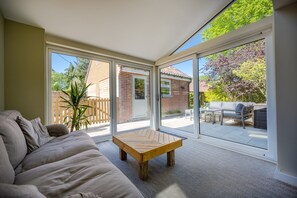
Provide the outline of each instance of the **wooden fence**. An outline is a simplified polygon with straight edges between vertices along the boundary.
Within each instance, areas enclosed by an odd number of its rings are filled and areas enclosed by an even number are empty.
[[[91,106],[92,107],[87,110],[86,114],[90,123],[90,124],[94,124],[105,123],[110,122],[110,99],[108,98],[95,98],[93,99],[88,99],[84,100],[84,104]],[[64,96],[62,92],[53,92],[52,97],[52,123],[56,123],[59,124],[64,122],[65,117],[71,116],[72,114],[72,110],[67,110],[61,106],[65,105],[62,101],[60,97],[60,96]]]

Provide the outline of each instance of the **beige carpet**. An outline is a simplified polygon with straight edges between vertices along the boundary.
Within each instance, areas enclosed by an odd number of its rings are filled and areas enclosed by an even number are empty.
[[[149,180],[143,181],[138,178],[138,165],[136,161],[128,155],[128,161],[123,161],[119,160],[118,153],[118,147],[109,141],[98,144],[99,150],[126,175],[138,188],[146,198],[160,197],[177,198],[190,197],[248,197],[257,197],[262,198],[269,197],[285,197],[283,198],[297,197],[297,188],[291,186],[273,179],[273,174],[275,169],[275,165],[267,162],[212,146],[192,140],[183,140],[183,147],[176,150],[176,165],[173,167],[166,167],[166,154],[149,161]]]

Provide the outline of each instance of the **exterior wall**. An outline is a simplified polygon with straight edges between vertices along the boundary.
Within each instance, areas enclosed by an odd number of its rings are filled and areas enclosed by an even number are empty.
[[[163,97],[161,100],[161,109],[162,115],[167,114],[168,114],[169,111],[175,111],[179,110],[182,114],[184,111],[184,110],[189,108],[189,83],[191,82],[173,79],[169,79],[165,78],[163,79],[171,80],[171,96],[169,97]]]
[[[118,108],[118,123],[122,123],[126,122],[134,120],[133,119],[133,86],[132,88],[133,80],[133,76],[144,76],[146,75],[135,74],[121,71],[118,76],[118,81],[119,81],[118,85],[119,87]],[[150,87],[149,76],[147,76],[146,86],[147,86],[147,97],[148,117],[150,114]]]
[[[109,63],[100,61],[96,61],[92,60],[91,62],[90,60],[89,72],[88,70],[86,82],[88,84],[92,83],[92,87],[91,85],[88,89],[88,96],[95,97],[105,98],[109,98]]]
[[[4,84],[5,86],[5,109],[14,109],[20,111],[25,118],[32,119],[39,116],[44,123],[45,117],[45,44],[45,31],[42,29],[27,25],[8,20],[5,21],[4,37],[5,35],[4,48],[5,52],[4,54],[5,72],[4,70],[5,80]]]

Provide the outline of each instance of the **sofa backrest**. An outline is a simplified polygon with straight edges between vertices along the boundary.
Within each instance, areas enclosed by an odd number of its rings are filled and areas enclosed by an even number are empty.
[[[211,109],[221,109],[222,103],[223,102],[210,102],[209,107]]]
[[[15,119],[16,121],[17,116],[21,116],[20,112],[14,111],[3,111],[5,112],[0,112],[0,135],[1,135],[7,151],[10,162],[13,168],[15,169],[25,157],[27,152],[27,147],[25,138],[20,128],[16,122]]]
[[[15,172],[9,160],[8,154],[4,143],[1,136],[0,137],[0,173],[1,177],[0,178],[0,183],[13,184],[14,182],[15,176]]]
[[[222,110],[236,111],[235,110],[237,105],[236,102],[222,102]]]

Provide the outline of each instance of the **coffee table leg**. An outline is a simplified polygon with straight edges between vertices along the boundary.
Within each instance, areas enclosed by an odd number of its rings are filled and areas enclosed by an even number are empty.
[[[119,155],[121,160],[127,160],[127,153],[121,149],[119,149]]]
[[[143,180],[146,180],[148,177],[148,161],[140,163],[139,164],[139,178]]]
[[[173,151],[167,152],[167,166],[174,166],[175,164],[175,150],[171,150]]]

